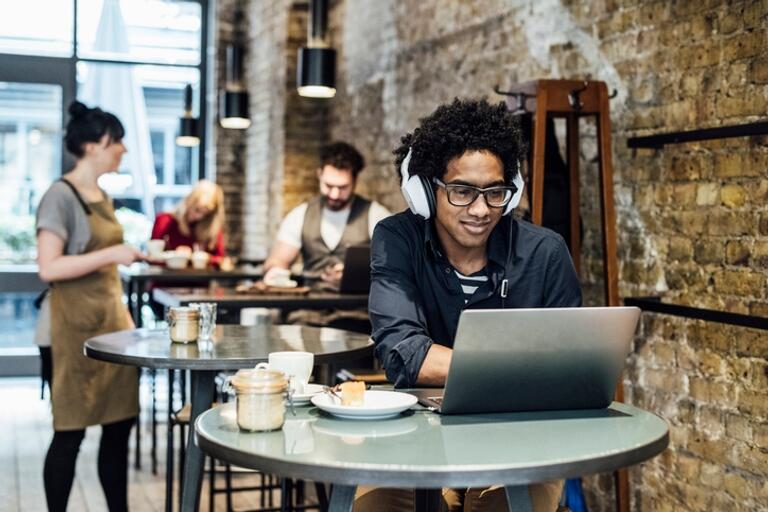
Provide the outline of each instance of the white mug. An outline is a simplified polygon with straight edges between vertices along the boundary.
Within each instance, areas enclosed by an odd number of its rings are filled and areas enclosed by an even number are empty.
[[[163,250],[165,249],[165,240],[161,239],[153,239],[146,242],[148,256],[153,258],[158,259],[162,257]]]
[[[273,352],[268,355],[268,363],[258,363],[255,368],[264,368],[284,372],[289,379],[291,392],[300,394],[304,392],[304,388],[308,383],[312,372],[314,361],[314,356],[312,352],[289,351]]]

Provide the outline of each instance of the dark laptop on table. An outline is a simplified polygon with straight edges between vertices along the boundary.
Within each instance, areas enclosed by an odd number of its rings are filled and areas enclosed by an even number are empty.
[[[339,292],[344,293],[367,294],[370,289],[370,245],[349,246],[345,252],[344,267],[339,287]]]
[[[444,414],[452,414],[605,408],[611,403],[639,318],[640,310],[635,307],[598,307],[584,308],[463,310],[457,329],[450,368],[444,389],[420,389],[412,391],[422,404]]]

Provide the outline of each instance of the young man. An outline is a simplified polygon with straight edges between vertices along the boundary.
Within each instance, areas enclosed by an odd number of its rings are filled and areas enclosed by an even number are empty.
[[[442,386],[446,382],[459,316],[463,309],[490,308],[576,307],[581,305],[581,289],[564,240],[552,231],[513,218],[510,214],[522,195],[522,181],[519,176],[519,162],[525,154],[517,119],[502,104],[456,99],[452,104],[442,106],[423,120],[416,130],[402,138],[402,145],[395,150],[397,168],[403,179],[403,192],[412,208],[380,222],[372,239],[372,279],[369,306],[376,355],[395,387]],[[483,490],[445,490],[444,497],[449,510],[507,510],[503,487]],[[531,497],[535,511],[555,512],[563,482],[531,485]],[[390,501],[392,491],[375,490],[358,498],[357,510],[383,510],[403,496]]]
[[[391,213],[379,203],[370,201],[354,193],[357,176],[365,166],[363,156],[352,146],[343,142],[337,142],[322,148],[317,173],[320,191],[319,196],[294,208],[283,221],[278,232],[276,242],[265,264],[265,270],[276,268],[288,269],[301,253],[306,273],[320,275],[324,280],[338,285],[343,267],[344,254],[348,246],[369,243],[375,225]]]

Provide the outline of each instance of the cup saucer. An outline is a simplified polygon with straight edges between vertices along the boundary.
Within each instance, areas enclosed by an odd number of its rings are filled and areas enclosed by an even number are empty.
[[[294,393],[292,398],[295,405],[304,405],[309,403],[312,397],[318,394],[323,392],[323,386],[318,384],[306,384],[302,393]]]

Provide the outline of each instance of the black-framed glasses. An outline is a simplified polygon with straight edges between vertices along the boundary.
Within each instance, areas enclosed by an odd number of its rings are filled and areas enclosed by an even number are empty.
[[[496,186],[485,188],[481,188],[469,185],[457,184],[447,184],[436,178],[433,178],[434,183],[446,190],[447,198],[450,204],[454,206],[461,207],[470,206],[482,193],[488,206],[500,208],[506,206],[511,200],[517,189],[515,186]]]

